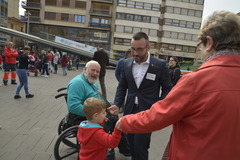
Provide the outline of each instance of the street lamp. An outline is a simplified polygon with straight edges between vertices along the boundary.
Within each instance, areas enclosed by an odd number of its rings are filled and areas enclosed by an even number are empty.
[[[31,16],[31,14],[28,10],[26,13],[27,19],[27,34],[29,34],[29,16]]]

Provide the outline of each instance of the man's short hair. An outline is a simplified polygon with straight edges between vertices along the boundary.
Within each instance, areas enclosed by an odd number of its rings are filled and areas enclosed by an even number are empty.
[[[102,44],[97,44],[96,47],[98,47],[103,48]]]
[[[97,98],[92,97],[87,99],[86,99],[84,103],[84,107],[83,110],[85,114],[87,119],[90,120],[92,120],[92,116],[96,113],[101,113],[103,109],[106,109],[106,104],[101,100]]]
[[[149,42],[149,38],[146,33],[142,32],[140,32],[136,33],[133,37],[134,40],[139,40],[143,38],[145,39],[148,44]]]

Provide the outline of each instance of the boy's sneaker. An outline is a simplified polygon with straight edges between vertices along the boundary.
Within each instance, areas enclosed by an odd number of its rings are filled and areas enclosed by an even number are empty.
[[[16,95],[15,94],[14,99],[18,99],[22,97],[20,95]]]
[[[30,94],[26,95],[26,98],[33,98],[35,96],[33,94]]]

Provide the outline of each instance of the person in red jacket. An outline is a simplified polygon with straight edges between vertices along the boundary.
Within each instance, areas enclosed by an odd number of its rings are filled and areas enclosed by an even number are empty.
[[[78,127],[78,131],[77,136],[79,143],[80,141],[80,146],[79,159],[84,160],[104,160],[107,154],[108,148],[113,148],[117,147],[120,141],[122,132],[115,128],[112,134],[106,133],[103,128],[103,125],[106,119],[106,104],[101,100],[97,98],[92,97],[87,99],[84,103],[84,107],[83,109],[87,119],[89,120],[83,121],[82,121]]]
[[[224,11],[216,11],[205,20],[198,36],[198,48],[203,54],[204,62],[200,68],[193,72],[184,75],[172,89],[169,93],[166,98],[155,103],[149,107],[150,109],[139,113],[125,116],[118,121],[116,126],[124,132],[129,133],[144,133],[156,131],[173,124],[172,133],[169,142],[168,149],[169,151],[166,159],[171,160],[240,160],[240,101],[239,97],[240,93],[240,78],[239,74],[240,66],[240,18],[235,13]]]
[[[11,84],[17,85],[16,80],[16,58],[18,57],[18,53],[16,49],[15,50],[13,42],[9,42],[7,46],[4,50],[4,54],[5,58],[4,71],[3,84],[6,85],[7,85],[8,81],[8,76],[10,71],[11,73]]]

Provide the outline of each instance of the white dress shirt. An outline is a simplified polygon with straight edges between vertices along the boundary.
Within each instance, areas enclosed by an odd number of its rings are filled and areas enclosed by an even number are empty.
[[[138,89],[146,73],[149,66],[150,60],[150,54],[148,51],[148,57],[146,61],[139,64],[134,60],[133,63],[132,71],[133,75],[133,77],[137,86]],[[135,97],[135,104],[138,104],[138,97]]]

